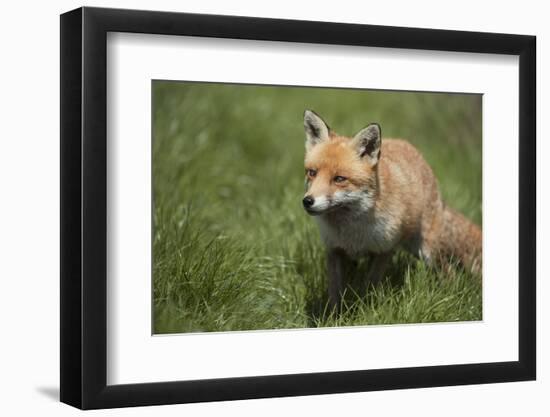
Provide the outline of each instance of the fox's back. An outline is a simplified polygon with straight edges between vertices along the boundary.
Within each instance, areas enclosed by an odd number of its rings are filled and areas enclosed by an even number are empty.
[[[410,251],[426,259],[431,259],[435,257],[456,258],[476,272],[481,268],[481,229],[458,212],[445,204],[442,199],[436,178],[431,168],[419,151],[408,142],[401,140],[386,140],[382,147],[382,151],[387,153],[380,160],[379,170],[381,193],[381,197],[378,201],[377,208],[382,213],[391,213],[390,218],[398,222],[395,226],[402,230],[401,238]]]
[[[398,139],[386,139],[382,144],[378,171],[379,181],[379,198],[376,206],[379,211],[386,213],[391,213],[404,229],[404,233],[416,231],[422,222],[431,222],[442,208],[442,202],[436,178],[431,168],[422,155],[413,145],[406,141]]]

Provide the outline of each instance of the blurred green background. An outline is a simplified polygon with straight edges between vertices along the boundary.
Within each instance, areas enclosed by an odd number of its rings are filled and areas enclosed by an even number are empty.
[[[395,255],[386,282],[374,288],[366,288],[363,279],[369,266],[366,258],[349,272],[343,311],[337,316],[327,308],[325,253],[314,220],[305,213],[301,205],[304,189],[304,146],[303,111],[312,108],[338,133],[351,136],[370,122],[379,122],[384,137],[405,138],[420,149],[436,174],[446,202],[480,225],[482,217],[482,103],[479,95],[405,92],[153,81],[153,188],[154,210],[153,272],[155,333],[214,331],[475,320],[481,320],[481,281],[463,271],[430,269],[410,255],[400,252]]]

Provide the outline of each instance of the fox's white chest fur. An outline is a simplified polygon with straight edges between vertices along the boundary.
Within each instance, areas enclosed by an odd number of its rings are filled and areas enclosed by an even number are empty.
[[[370,252],[373,253],[384,253],[389,251],[395,247],[399,242],[401,238],[400,232],[395,226],[394,222],[387,220],[382,216],[369,216],[367,212],[360,211],[358,212],[349,211],[344,213],[335,213],[325,216],[318,216],[317,219],[320,229],[321,236],[326,246],[330,249],[338,248],[343,250],[351,257],[357,257],[365,255]]]

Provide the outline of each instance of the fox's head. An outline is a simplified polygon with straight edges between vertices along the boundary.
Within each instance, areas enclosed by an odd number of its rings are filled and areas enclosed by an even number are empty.
[[[304,114],[304,124],[306,136],[305,170],[306,176],[306,191],[303,201],[304,208],[310,215],[319,215],[341,209],[348,209],[358,206],[365,210],[372,208],[377,190],[377,167],[380,156],[381,142],[381,130],[378,124],[372,123],[360,131],[352,138],[341,136],[331,131],[328,125],[314,111],[306,110]]]

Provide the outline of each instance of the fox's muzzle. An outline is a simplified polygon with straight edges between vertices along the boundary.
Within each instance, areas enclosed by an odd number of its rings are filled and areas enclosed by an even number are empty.
[[[305,209],[311,208],[314,205],[315,201],[313,197],[309,195],[308,195],[306,196],[305,196],[302,202]]]
[[[314,206],[316,202],[314,197],[310,195],[306,195],[302,200],[303,206],[307,213],[311,215],[316,215],[321,214],[321,212],[317,210]]]
[[[322,214],[326,212],[332,208],[331,200],[326,196],[321,196],[315,197],[309,194],[304,197],[302,201],[304,208],[308,214],[313,215],[318,215]]]

